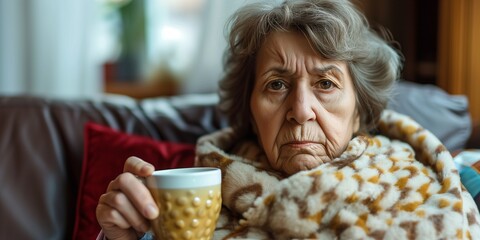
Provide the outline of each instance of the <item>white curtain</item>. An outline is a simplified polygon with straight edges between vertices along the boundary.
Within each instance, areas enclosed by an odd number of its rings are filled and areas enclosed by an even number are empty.
[[[24,94],[69,97],[79,97],[95,95],[101,92],[102,85],[101,60],[95,50],[95,33],[98,16],[97,0],[0,0],[0,94]]]
[[[150,68],[160,65],[165,65],[178,76],[181,83],[181,93],[194,93],[213,92],[217,91],[219,81],[223,73],[222,58],[226,46],[225,25],[228,18],[242,5],[262,0],[178,0],[174,1],[168,0],[148,0],[147,5],[147,19],[148,24],[147,35],[147,51]]]
[[[189,73],[186,79],[186,83],[182,90],[186,92],[210,92],[218,90],[218,82],[223,74],[223,54],[227,44],[228,30],[225,25],[227,21],[235,11],[242,6],[247,4],[264,1],[269,2],[280,2],[283,0],[206,0],[201,22],[197,44],[197,51]]]
[[[186,80],[187,83],[184,88],[184,92],[206,92],[215,91],[218,87],[218,82],[222,76],[223,72],[222,58],[225,49],[227,45],[226,38],[225,24],[229,17],[242,5],[249,1],[242,0],[231,1],[217,0],[210,0],[206,6],[204,14],[198,44],[198,52],[190,74],[188,76]]]

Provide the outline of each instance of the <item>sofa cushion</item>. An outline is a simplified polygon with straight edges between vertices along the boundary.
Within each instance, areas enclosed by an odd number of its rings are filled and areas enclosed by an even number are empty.
[[[401,113],[409,116],[419,123],[423,127],[432,132],[450,151],[454,151],[465,148],[467,141],[470,136],[472,128],[472,123],[470,117],[468,106],[468,100],[466,96],[462,95],[453,95],[449,94],[438,87],[433,85],[421,84],[404,81],[398,81],[392,99],[389,103],[389,108]]]
[[[95,212],[99,197],[104,193],[110,181],[112,180],[123,171],[124,160],[131,156],[137,156],[154,165],[156,169],[166,169],[192,166],[194,161],[194,145],[162,141],[157,141],[148,137],[129,134],[124,133],[105,126],[93,123],[86,123],[84,130],[84,158],[77,201],[75,225],[73,235],[73,239],[95,239],[101,229],[96,219]]]

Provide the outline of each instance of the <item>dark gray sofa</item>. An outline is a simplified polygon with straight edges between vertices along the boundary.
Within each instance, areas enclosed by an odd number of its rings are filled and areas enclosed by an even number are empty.
[[[86,122],[97,122],[125,132],[148,136],[155,139],[187,143],[195,143],[198,137],[226,126],[227,122],[216,109],[217,97],[213,94],[204,94],[152,99],[137,101],[126,97],[108,96],[95,99],[58,99],[27,96],[0,96],[0,239],[71,239],[75,215],[75,209],[83,156],[83,127]],[[419,86],[402,83],[390,107],[406,113],[437,134],[453,150],[465,147],[471,130],[467,100],[463,97],[459,98],[447,95],[438,89],[425,89]],[[440,94],[442,101],[435,100],[434,94]],[[447,124],[450,131],[444,131]]]

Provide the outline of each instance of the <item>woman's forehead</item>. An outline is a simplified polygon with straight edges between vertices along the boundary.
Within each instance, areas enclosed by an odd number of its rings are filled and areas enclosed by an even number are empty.
[[[257,55],[258,58],[267,57],[268,59],[275,58],[284,58],[289,57],[284,54],[291,53],[302,53],[297,56],[316,58],[319,60],[327,62],[341,62],[336,60],[326,58],[319,53],[311,42],[302,32],[293,30],[295,31],[277,31],[269,33],[266,37],[265,40],[258,50]]]
[[[318,53],[310,43],[310,42],[301,32],[295,31],[283,31],[281,32],[273,32],[268,35],[259,50],[257,56],[257,70],[267,67],[273,67],[272,65],[277,68],[281,66],[286,67],[296,61],[304,61],[310,68],[321,69],[325,66],[330,65],[337,66],[337,68],[343,70],[347,67],[345,61],[340,61],[324,58]]]

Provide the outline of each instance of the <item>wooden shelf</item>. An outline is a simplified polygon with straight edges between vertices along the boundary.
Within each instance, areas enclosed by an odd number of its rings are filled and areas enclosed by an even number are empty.
[[[157,97],[164,96],[170,96],[174,95],[178,93],[178,83],[171,81],[153,81],[149,82],[143,81],[134,81],[130,82],[109,82],[105,83],[104,88],[105,93],[125,95],[137,99],[141,99]]]

